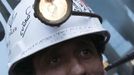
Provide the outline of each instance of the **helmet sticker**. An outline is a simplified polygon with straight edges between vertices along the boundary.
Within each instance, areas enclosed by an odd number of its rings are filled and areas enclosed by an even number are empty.
[[[88,12],[93,13],[92,9],[88,6],[85,4],[83,0],[73,0],[73,11],[82,12]]]

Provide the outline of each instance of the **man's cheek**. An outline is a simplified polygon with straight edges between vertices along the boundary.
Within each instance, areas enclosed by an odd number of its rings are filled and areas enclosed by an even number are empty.
[[[105,75],[105,72],[102,62],[98,61],[94,62],[90,63],[92,62],[88,63],[87,63],[84,65],[88,74],[91,75],[89,74],[93,75],[91,74],[96,75]]]
[[[66,75],[65,72],[66,74],[65,70],[60,68],[61,69],[55,68],[57,69],[48,69],[43,71],[43,69],[41,73],[40,71],[41,75]]]

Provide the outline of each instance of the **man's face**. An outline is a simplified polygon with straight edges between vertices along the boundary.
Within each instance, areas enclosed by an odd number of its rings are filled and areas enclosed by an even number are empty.
[[[98,54],[96,49],[94,45],[91,41],[84,41],[79,39],[77,40],[73,40],[62,43],[51,47],[46,49],[47,51],[43,53],[35,55],[34,59],[33,60],[34,67],[36,74],[37,75],[104,75],[104,71],[102,62],[100,58],[100,55]]]

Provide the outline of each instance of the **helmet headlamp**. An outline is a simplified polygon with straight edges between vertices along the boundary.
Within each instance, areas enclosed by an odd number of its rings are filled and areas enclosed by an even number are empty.
[[[35,16],[39,18],[39,20],[40,20],[44,23],[48,25],[55,26],[59,25],[65,21],[67,20],[71,13],[72,7],[72,0],[35,0],[34,8],[35,14]]]
[[[43,23],[45,23],[45,25],[54,26],[59,26],[67,20],[70,16],[70,15],[81,16],[86,16],[95,17],[99,18],[100,22],[102,22],[102,18],[101,17],[97,15],[92,12],[84,12],[76,11],[72,10],[73,6],[73,0],[35,0],[34,7],[35,15],[34,13],[35,17],[36,17]]]

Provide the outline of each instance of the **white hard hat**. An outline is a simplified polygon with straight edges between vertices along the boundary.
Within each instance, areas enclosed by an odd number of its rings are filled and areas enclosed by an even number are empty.
[[[73,11],[78,12],[79,14],[79,16],[76,12],[76,15],[71,15],[62,25],[58,26],[52,26],[46,25],[46,24],[41,22],[40,19],[36,18],[34,15],[35,11],[34,11],[33,7],[35,0],[21,0],[21,1],[18,5],[14,10],[14,11],[11,15],[8,21],[8,24],[6,29],[6,36],[7,46],[9,50],[9,59],[8,63],[9,67],[9,72],[13,71],[17,64],[19,64],[20,61],[33,54],[40,51],[45,48],[49,47],[55,44],[77,37],[84,36],[84,35],[97,34],[98,34],[105,38],[102,41],[105,43],[102,45],[105,45],[109,39],[109,35],[108,31],[104,29],[101,25],[100,21],[100,17],[96,15],[94,15],[94,13],[89,7],[84,4],[82,0],[72,0],[73,2],[72,12]],[[86,16],[81,16],[84,15],[80,12],[86,13],[88,15]]]

